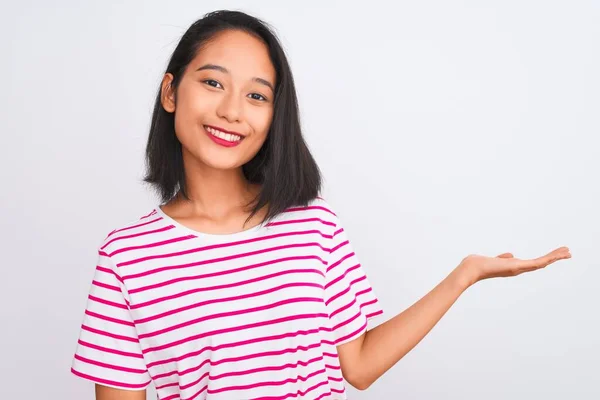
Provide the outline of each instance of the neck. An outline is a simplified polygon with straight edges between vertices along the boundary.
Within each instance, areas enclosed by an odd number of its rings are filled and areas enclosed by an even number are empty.
[[[195,162],[193,157],[184,157],[184,168],[186,172],[186,193],[189,200],[185,200],[178,194],[176,200],[180,205],[184,205],[188,212],[197,215],[207,215],[217,219],[237,212],[241,209],[245,209],[246,205],[258,194],[257,186],[248,182],[244,175],[241,167],[230,169],[216,169]]]

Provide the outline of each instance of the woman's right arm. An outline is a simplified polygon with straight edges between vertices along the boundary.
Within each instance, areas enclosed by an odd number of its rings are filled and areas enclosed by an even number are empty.
[[[95,386],[96,400],[146,400],[146,390],[135,390],[137,391],[118,389],[97,384]]]

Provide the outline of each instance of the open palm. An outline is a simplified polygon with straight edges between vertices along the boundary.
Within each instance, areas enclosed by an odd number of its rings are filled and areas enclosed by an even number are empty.
[[[475,273],[476,280],[480,280],[498,277],[509,277],[540,269],[560,260],[571,258],[570,250],[566,247],[560,247],[543,256],[533,259],[522,259],[516,258],[510,253],[505,253],[495,257],[489,257],[478,255],[471,255],[465,258],[462,263]]]

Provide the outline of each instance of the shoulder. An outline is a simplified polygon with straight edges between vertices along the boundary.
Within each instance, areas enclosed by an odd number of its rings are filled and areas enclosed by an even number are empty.
[[[285,210],[277,219],[279,221],[314,222],[334,228],[339,224],[339,220],[335,211],[331,204],[324,197],[317,197],[310,201],[305,205],[291,207]]]
[[[155,207],[147,210],[144,210],[137,215],[130,218],[120,223],[115,224],[115,227],[105,236],[100,245],[100,252],[110,256],[112,254],[125,247],[144,244],[145,240],[150,237],[150,233],[161,231],[168,227],[168,225],[157,208]]]

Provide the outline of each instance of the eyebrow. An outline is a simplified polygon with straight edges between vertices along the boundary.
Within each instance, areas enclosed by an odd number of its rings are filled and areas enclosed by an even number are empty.
[[[223,73],[229,74],[229,71],[224,67],[219,65],[211,64],[205,64],[197,69],[196,71],[207,70],[214,70],[219,71]],[[270,88],[273,93],[275,92],[274,87],[269,81],[262,78],[254,77],[252,80],[258,83],[266,86]]]

